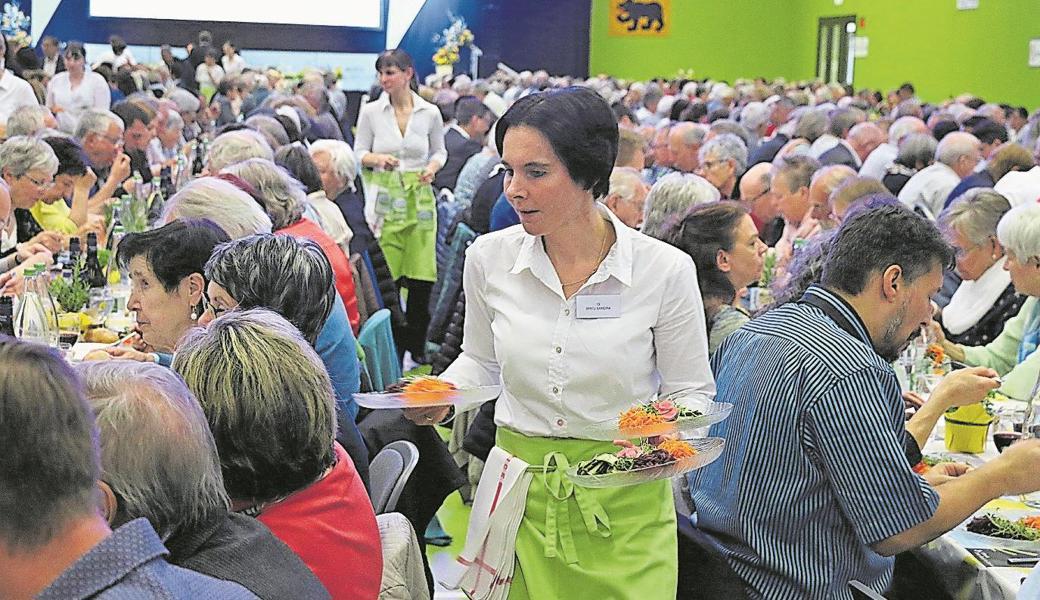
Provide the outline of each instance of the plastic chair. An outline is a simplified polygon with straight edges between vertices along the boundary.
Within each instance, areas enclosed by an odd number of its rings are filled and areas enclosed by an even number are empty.
[[[362,327],[358,336],[358,340],[364,350],[366,361],[365,367],[371,378],[372,390],[377,392],[382,391],[390,384],[402,378],[402,370],[394,343],[390,320],[391,316],[389,309],[383,308],[372,314]]]
[[[885,597],[879,594],[861,582],[856,580],[853,580],[849,582],[848,586],[853,598],[856,600],[886,600]]]
[[[411,442],[404,440],[399,440],[386,445],[374,458],[369,465],[370,487],[369,492],[375,514],[381,514],[394,511],[396,505],[405,486],[419,459],[419,453],[417,447]]]

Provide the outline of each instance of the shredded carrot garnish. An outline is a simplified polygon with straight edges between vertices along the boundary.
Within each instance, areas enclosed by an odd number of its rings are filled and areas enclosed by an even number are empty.
[[[658,449],[666,451],[678,460],[696,455],[697,451],[688,443],[681,440],[665,440],[658,445]]]
[[[633,407],[621,414],[618,421],[619,427],[622,431],[636,429],[650,425],[664,422],[664,418],[659,415],[648,412],[639,407]]]

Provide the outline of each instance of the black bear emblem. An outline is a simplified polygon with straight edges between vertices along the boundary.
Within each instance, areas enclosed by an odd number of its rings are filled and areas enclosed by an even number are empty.
[[[633,31],[637,29],[659,31],[663,28],[664,23],[661,4],[657,2],[640,2],[636,0],[624,0],[617,5],[619,11],[616,17],[619,23],[629,23],[628,31]]]

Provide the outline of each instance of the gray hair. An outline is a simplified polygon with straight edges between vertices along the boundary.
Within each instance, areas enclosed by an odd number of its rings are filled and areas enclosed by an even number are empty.
[[[271,160],[260,158],[252,158],[237,163],[225,168],[224,172],[236,175],[251,185],[260,196],[264,203],[266,211],[272,222],[275,231],[283,229],[299,221],[302,216],[306,202],[306,194],[302,185],[283,168],[277,165]]]
[[[45,128],[45,116],[50,112],[47,107],[40,105],[25,105],[14,110],[10,115],[7,121],[6,128],[6,134],[9,137],[22,136],[30,136],[38,133]]]
[[[166,116],[165,125],[164,129],[168,131],[171,130],[183,130],[185,124],[183,119],[178,112],[172,111],[167,111]]]
[[[637,187],[642,184],[642,179],[638,171],[630,167],[615,167],[611,173],[609,181],[610,182],[608,195],[616,195],[625,201],[630,200],[634,197]]]
[[[709,126],[709,131],[715,135],[730,134],[735,136],[743,142],[746,148],[750,147],[752,140],[752,135],[744,126],[734,121],[726,119],[718,119]]]
[[[257,131],[263,135],[269,144],[271,148],[280,148],[290,143],[289,137],[283,125],[278,121],[272,117],[267,115],[253,115],[245,120],[245,125],[250,128]]]
[[[686,212],[693,206],[720,200],[720,191],[713,185],[698,175],[676,172],[664,176],[653,185],[646,199],[642,232],[658,239],[665,239],[672,228],[681,221]]]
[[[934,136],[928,133],[912,133],[903,137],[899,143],[896,163],[916,169],[918,164],[929,165],[934,159],[938,142]]]
[[[904,116],[897,119],[889,126],[889,143],[894,146],[899,146],[902,139],[908,135],[915,133],[924,133],[929,132],[926,124],[919,118],[912,116]]]
[[[233,239],[240,238],[259,233],[269,233],[273,230],[270,218],[252,197],[230,182],[212,177],[202,177],[192,181],[170,198],[164,210],[163,221],[168,222],[177,218],[194,218],[209,219],[220,227]]]
[[[118,507],[119,523],[142,517],[147,518],[163,540],[180,531],[192,531],[201,525],[212,511],[229,508],[230,504],[225,490],[215,443],[204,413],[195,398],[182,381],[169,369],[156,364],[124,360],[79,363],[76,368],[84,380],[88,401],[94,411],[100,434],[103,479],[121,500]]]
[[[807,140],[813,142],[821,136],[827,131],[828,123],[828,119],[826,115],[823,111],[812,109],[806,109],[804,113],[799,117],[794,129],[793,138],[802,138]]]
[[[246,129],[228,132],[220,135],[213,140],[208,157],[208,169],[210,173],[217,173],[229,166],[251,158],[263,158],[273,162],[273,152],[271,147],[261,134],[255,131]]]
[[[179,112],[183,112],[196,113],[200,108],[200,102],[197,96],[188,91],[181,88],[176,88],[169,93],[168,98],[175,103]]]
[[[355,155],[349,144],[343,141],[330,139],[324,139],[313,142],[308,149],[312,157],[319,153],[327,153],[330,158],[331,165],[347,184],[350,189],[354,189],[353,183],[358,173],[358,163]]]
[[[725,133],[713,138],[704,144],[699,151],[699,158],[701,165],[713,156],[721,160],[733,160],[735,164],[735,176],[739,177],[746,170],[748,158],[748,151],[744,142],[736,135]]]
[[[20,177],[31,171],[37,170],[46,172],[52,177],[58,170],[59,162],[52,148],[45,142],[37,138],[22,136],[16,136],[8,139],[0,146],[0,168],[14,177]]]
[[[1030,259],[1040,258],[1040,204],[1032,203],[1013,208],[1002,217],[997,227],[997,236],[1001,244],[1013,254],[1017,260],[1024,262]]]
[[[956,131],[947,135],[938,143],[935,154],[935,160],[952,167],[962,157],[967,156],[979,148],[980,141],[973,135],[966,132],[957,132]]]
[[[702,124],[687,122],[679,122],[671,126],[670,135],[677,133],[683,144],[687,147],[698,145],[703,143],[709,131],[708,127]]]
[[[206,278],[224,288],[241,308],[261,307],[274,310],[296,326],[310,343],[314,343],[333,308],[337,297],[331,264],[319,245],[311,240],[291,236],[260,234],[224,243],[215,248],[205,267]]]
[[[217,318],[206,329],[196,328],[184,338],[174,357],[173,366],[197,397],[208,419],[216,440],[227,491],[233,499],[267,501],[284,497],[315,482],[335,461],[334,438],[336,430],[334,396],[328,374],[320,358],[292,324],[276,313],[264,309],[233,310]]]
[[[121,132],[125,129],[122,119],[113,112],[106,110],[91,109],[84,112],[80,119],[75,132],[75,137],[80,140],[84,140],[87,135],[91,133],[102,136],[106,135],[110,124],[115,123]]]
[[[741,110],[740,117],[740,123],[747,129],[753,132],[756,132],[769,121],[772,109],[763,102],[750,102]]]
[[[991,237],[996,235],[997,226],[1001,219],[1011,208],[1010,202],[1002,194],[991,188],[974,188],[958,196],[937,218],[937,225],[948,237],[954,231],[961,233],[974,245],[982,245]]]
[[[857,124],[866,121],[866,113],[858,108],[849,107],[851,108],[838,109],[831,113],[828,131],[831,135],[841,138],[845,137],[850,129]]]

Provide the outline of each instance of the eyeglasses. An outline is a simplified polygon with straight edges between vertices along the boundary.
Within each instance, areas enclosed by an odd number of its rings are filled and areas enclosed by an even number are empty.
[[[729,161],[726,160],[712,160],[708,161],[701,162],[701,167],[705,170],[709,170],[717,166],[725,164]]]
[[[41,180],[38,180],[32,177],[27,174],[23,175],[23,177],[28,180],[37,187],[48,187],[53,184],[53,178]]]
[[[765,190],[751,198],[747,199],[746,198],[746,202],[753,203],[770,193],[772,191],[771,188],[766,188]]]

